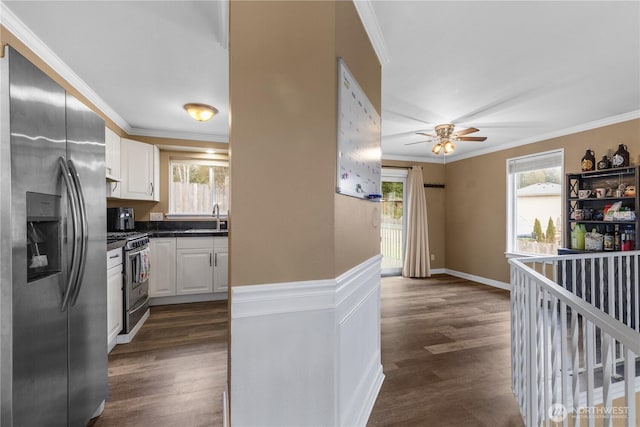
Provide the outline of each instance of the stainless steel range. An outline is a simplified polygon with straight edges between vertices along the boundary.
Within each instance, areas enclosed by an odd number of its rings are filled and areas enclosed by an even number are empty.
[[[122,335],[127,335],[131,333],[148,311],[149,307],[148,280],[148,274],[150,269],[149,254],[149,238],[147,234],[133,231],[128,232],[107,232],[107,243],[125,240],[123,248],[123,258],[124,262],[123,271],[123,295],[124,319]],[[118,342],[128,342],[128,340],[118,340]]]

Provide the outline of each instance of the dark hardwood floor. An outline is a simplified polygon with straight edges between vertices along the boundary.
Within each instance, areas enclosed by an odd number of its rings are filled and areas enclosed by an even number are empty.
[[[117,345],[109,357],[109,396],[103,414],[94,421],[93,427],[113,426],[162,427],[222,426],[222,396],[227,380],[227,301],[152,307],[150,316],[133,341],[125,345]]]
[[[382,279],[382,362],[386,377],[370,418],[368,426],[523,426],[510,386],[509,292],[444,275],[424,280],[391,277]],[[158,307],[153,307],[150,317],[132,343],[117,346],[109,356],[109,374],[110,396],[104,412],[94,423],[94,427],[117,426],[188,427],[222,425],[222,393],[226,384],[227,344],[227,302],[212,302]]]
[[[509,292],[445,275],[436,275],[428,279],[410,279],[391,277],[382,279],[382,365],[386,377],[368,423],[369,427],[380,426],[482,426],[491,427],[524,425],[511,390],[510,379],[510,323]]]

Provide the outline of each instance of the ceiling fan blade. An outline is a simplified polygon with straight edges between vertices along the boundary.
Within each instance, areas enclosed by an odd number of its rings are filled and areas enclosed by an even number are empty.
[[[453,133],[454,136],[460,136],[476,132],[480,131],[479,130],[479,129],[472,127],[459,131]]]
[[[486,137],[459,137],[455,139],[459,141],[477,141],[481,142],[486,140],[488,138]]]
[[[433,138],[437,138],[437,135],[431,134],[420,132],[416,132],[416,134],[417,134]]]
[[[431,142],[429,141],[419,141],[417,142],[406,143],[404,144],[405,146],[409,145],[413,145],[417,144]]]

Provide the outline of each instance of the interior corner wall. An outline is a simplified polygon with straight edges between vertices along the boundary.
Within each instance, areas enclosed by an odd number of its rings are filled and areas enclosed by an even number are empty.
[[[365,425],[384,377],[380,357],[380,267],[378,218],[374,218],[377,203],[336,194],[337,146],[337,57],[341,55],[374,106],[380,111],[380,67],[352,1],[236,1],[229,5],[230,108],[231,114],[230,141],[231,193],[229,242],[230,256],[230,319],[229,374],[230,418],[232,426],[335,425]]]
[[[447,163],[445,169],[445,178],[447,194],[445,223],[446,243],[446,269],[505,283],[509,283],[509,267],[505,256],[507,237],[506,232],[507,214],[506,159],[564,148],[564,173],[580,171],[581,160],[587,149],[593,150],[598,160],[604,155],[612,156],[619,144],[626,144],[630,150],[632,166],[640,164],[640,119],[628,121],[471,158]]]
[[[335,277],[380,253],[380,237],[379,218],[381,214],[380,204],[340,194],[335,194],[335,220],[334,239]],[[349,1],[337,1],[336,5],[335,18],[335,55],[341,57],[376,110],[381,116],[381,66],[353,3]],[[336,95],[334,105],[337,105],[337,65],[335,64],[336,81],[333,90]],[[337,158],[333,158],[333,179],[335,184],[336,177]],[[336,141],[337,130],[332,141]]]

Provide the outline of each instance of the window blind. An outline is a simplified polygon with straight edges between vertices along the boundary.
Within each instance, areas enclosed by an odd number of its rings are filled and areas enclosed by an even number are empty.
[[[510,174],[511,174],[549,168],[562,166],[564,150],[557,150],[513,159],[509,159],[508,164],[508,169]]]

